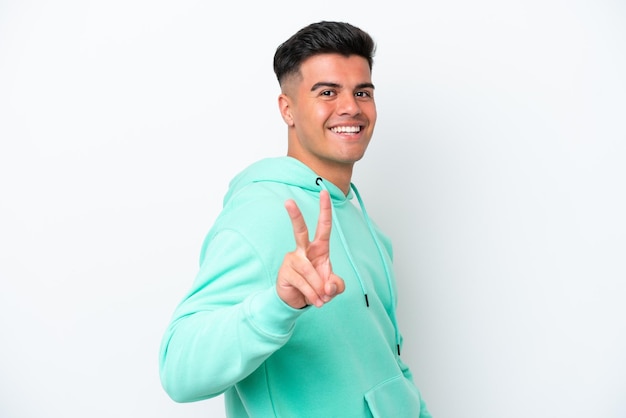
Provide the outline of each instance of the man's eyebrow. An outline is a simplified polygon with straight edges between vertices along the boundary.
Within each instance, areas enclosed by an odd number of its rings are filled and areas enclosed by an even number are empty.
[[[357,89],[359,89],[368,88],[375,89],[375,87],[373,83],[362,83],[358,85],[357,84]]]
[[[315,91],[316,90],[324,87],[335,88],[340,88],[341,86],[340,84],[329,82],[317,82],[319,83],[315,83],[311,88],[311,91]]]
[[[330,82],[317,82],[319,83],[315,83],[311,88],[311,92],[324,87],[331,88],[339,88],[343,87],[339,84]],[[376,87],[371,83],[361,83],[356,86],[356,89],[370,88],[373,89]]]

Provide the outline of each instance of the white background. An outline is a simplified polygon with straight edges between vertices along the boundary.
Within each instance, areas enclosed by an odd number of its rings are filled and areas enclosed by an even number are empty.
[[[400,292],[399,320],[405,335],[404,356],[436,418],[626,417],[626,76],[626,7],[622,1],[401,1],[235,2],[119,0],[111,1],[72,1],[2,0],[0,4],[0,412],[1,418],[223,417],[222,398],[182,406],[170,400],[159,385],[157,356],[160,340],[174,308],[194,278],[201,241],[218,212],[230,177],[257,158],[285,154],[287,133],[277,109],[278,86],[271,68],[274,49],[301,26],[321,19],[346,20],[370,32],[379,44],[374,69],[379,120],[370,150],[354,175],[371,215],[394,240]]]

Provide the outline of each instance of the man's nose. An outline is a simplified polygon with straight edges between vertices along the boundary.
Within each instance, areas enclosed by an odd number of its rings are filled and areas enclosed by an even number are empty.
[[[357,115],[362,112],[359,104],[354,94],[351,93],[341,94],[338,100],[337,113],[341,115],[348,115],[352,116]]]

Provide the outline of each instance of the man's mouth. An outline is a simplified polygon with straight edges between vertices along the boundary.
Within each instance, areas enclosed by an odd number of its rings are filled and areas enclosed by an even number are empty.
[[[337,133],[359,133],[361,130],[361,126],[338,126],[330,129],[332,132]]]

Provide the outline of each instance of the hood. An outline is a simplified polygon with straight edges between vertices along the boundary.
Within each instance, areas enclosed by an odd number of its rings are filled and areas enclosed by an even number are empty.
[[[228,202],[232,196],[248,185],[258,182],[274,182],[298,187],[302,189],[314,192],[319,192],[320,186],[318,180],[319,176],[307,166],[295,158],[285,156],[281,157],[266,158],[258,161],[252,164],[235,176],[229,184],[229,188],[224,198],[224,205]],[[352,188],[346,196],[338,187],[323,178],[324,187],[329,191],[332,200],[336,203],[343,201],[352,199],[353,195]]]

